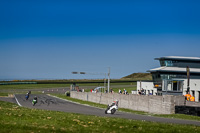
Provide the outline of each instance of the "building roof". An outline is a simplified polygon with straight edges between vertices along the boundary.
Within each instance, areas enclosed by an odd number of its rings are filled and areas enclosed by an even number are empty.
[[[164,56],[166,57],[155,58],[155,60],[167,59],[172,60],[181,60],[194,61],[200,61],[200,57],[190,57],[176,56]]]
[[[153,69],[148,70],[147,72],[185,72],[186,74],[186,68],[174,67],[168,67],[164,66],[166,67],[161,67]],[[200,73],[200,68],[190,68],[190,73]]]

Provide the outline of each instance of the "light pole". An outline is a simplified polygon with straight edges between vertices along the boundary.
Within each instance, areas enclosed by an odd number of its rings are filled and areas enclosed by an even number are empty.
[[[72,72],[72,74],[85,74],[98,75],[105,75],[104,84],[105,88],[106,86],[106,75],[108,75],[108,92],[109,94],[110,84],[110,67],[108,67],[108,73],[107,74],[105,73],[93,73],[79,72],[74,71],[76,72]]]
[[[186,67],[187,77],[187,93],[190,92],[190,70],[188,66]]]
[[[110,82],[110,67],[108,67],[108,92],[109,94]]]

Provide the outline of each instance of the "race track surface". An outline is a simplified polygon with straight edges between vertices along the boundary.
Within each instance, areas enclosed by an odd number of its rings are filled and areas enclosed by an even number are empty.
[[[150,116],[133,114],[131,113],[127,113],[116,111],[117,112],[113,115],[109,114],[105,114],[105,109],[101,109],[89,106],[79,104],[75,103],[65,100],[54,97],[48,95],[42,94],[37,94],[38,102],[34,107],[32,104],[32,100],[35,95],[32,95],[32,93],[27,101],[25,99],[25,94],[16,94],[15,97],[16,100],[19,105],[24,107],[41,109],[48,110],[60,111],[73,113],[77,113],[82,114],[99,116],[108,117],[114,117],[130,119],[135,120],[140,120],[156,122],[168,123],[183,124],[187,124],[200,126],[200,122],[199,121],[185,120],[177,119],[163,118]]]

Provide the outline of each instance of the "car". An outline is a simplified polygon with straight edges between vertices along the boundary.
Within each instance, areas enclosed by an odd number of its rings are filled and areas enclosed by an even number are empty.
[[[93,93],[100,92],[104,92],[105,91],[105,87],[97,87],[93,90],[92,91]]]

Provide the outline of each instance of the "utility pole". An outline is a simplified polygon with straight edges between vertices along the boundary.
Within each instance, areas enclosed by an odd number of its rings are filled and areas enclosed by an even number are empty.
[[[107,74],[105,72],[104,84],[104,88],[105,86],[104,91],[105,93],[106,87],[106,78]]]
[[[190,70],[188,66],[187,67],[186,69],[187,73],[187,93],[190,92]]]
[[[110,82],[110,66],[108,69],[108,92],[109,94]]]
[[[106,74],[107,73],[94,74],[96,73],[91,73],[89,74],[96,75],[100,75],[105,74],[104,85],[105,87],[106,85],[106,75],[108,75],[108,92],[109,94],[110,84],[110,67],[108,67],[108,73]],[[72,74],[88,74],[90,73],[82,72],[78,72],[74,71],[76,72],[72,72]]]

